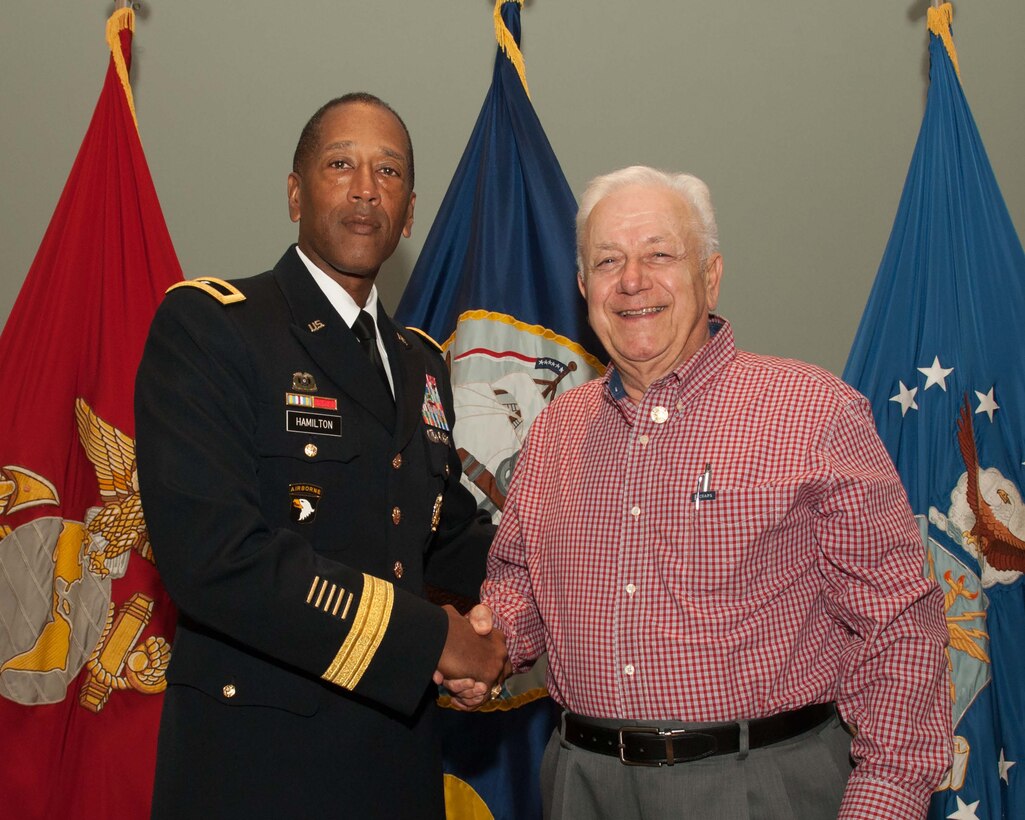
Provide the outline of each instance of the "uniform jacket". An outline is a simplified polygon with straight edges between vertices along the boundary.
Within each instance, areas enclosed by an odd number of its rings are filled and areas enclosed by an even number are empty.
[[[158,569],[181,614],[173,649],[159,743],[153,816],[413,817],[440,816],[441,765],[430,725],[431,677],[447,636],[446,615],[421,597],[426,583],[476,599],[492,530],[460,482],[460,464],[450,440],[454,411],[447,371],[438,352],[380,312],[378,328],[388,353],[396,391],[395,405],[357,342],[292,248],[273,270],[249,279],[177,288],[166,297],[153,323],[136,384],[137,458],[142,501]]]

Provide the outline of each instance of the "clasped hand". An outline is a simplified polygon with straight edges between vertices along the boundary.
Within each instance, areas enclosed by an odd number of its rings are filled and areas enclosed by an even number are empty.
[[[500,685],[512,671],[506,648],[504,634],[493,626],[493,618],[490,608],[477,604],[464,619],[451,605],[442,606],[449,618],[448,636],[433,679],[436,684],[445,686],[451,694],[453,708],[465,711],[476,709],[486,700],[494,687]]]

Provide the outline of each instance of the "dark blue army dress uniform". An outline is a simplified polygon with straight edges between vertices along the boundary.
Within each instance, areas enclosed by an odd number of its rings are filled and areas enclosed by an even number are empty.
[[[180,612],[162,718],[153,806],[153,817],[434,818],[443,817],[441,758],[431,725],[434,688],[429,681],[447,637],[447,615],[422,597],[425,583],[476,599],[492,530],[460,482],[460,465],[451,442],[452,395],[443,359],[417,336],[379,314],[378,327],[389,356],[395,387],[395,403],[353,336],[292,248],[271,272],[230,283],[193,283],[169,293],[155,316],[136,385],[137,453],[142,499],[158,569]]]

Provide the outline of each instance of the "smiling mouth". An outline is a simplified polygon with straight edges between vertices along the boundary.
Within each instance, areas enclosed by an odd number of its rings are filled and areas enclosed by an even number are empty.
[[[628,309],[617,311],[617,315],[626,318],[645,316],[656,314],[661,312],[666,308],[663,306],[655,306],[636,309]]]

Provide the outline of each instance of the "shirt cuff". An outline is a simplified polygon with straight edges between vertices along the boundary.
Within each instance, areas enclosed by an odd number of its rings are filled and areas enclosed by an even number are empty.
[[[926,817],[931,792],[923,797],[886,781],[866,777],[858,778],[855,770],[847,785],[837,820],[921,820]]]

